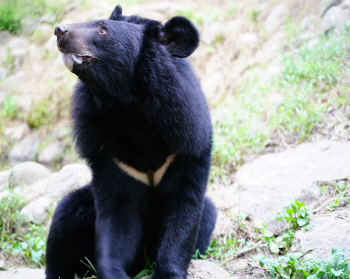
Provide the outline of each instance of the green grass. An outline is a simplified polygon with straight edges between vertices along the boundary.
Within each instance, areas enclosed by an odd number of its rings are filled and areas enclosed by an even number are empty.
[[[297,200],[292,200],[287,208],[284,209],[276,215],[276,220],[283,222],[286,228],[279,234],[281,235],[276,236],[269,231],[266,225],[261,230],[262,235],[261,239],[266,243],[270,251],[275,254],[279,254],[284,251],[288,251],[293,244],[295,236],[295,232],[298,230],[307,230],[312,229],[313,225],[310,221],[310,216],[311,212],[310,208],[306,207],[304,203]]]
[[[282,55],[282,69],[280,73],[264,80],[260,78],[261,73],[251,68],[247,80],[243,86],[237,90],[235,95],[226,99],[224,104],[213,110],[214,139],[212,176],[218,176],[225,177],[233,170],[245,162],[247,156],[261,152],[268,146],[274,146],[282,143],[287,144],[297,144],[307,140],[314,130],[315,125],[321,123],[328,107],[337,108],[349,102],[350,98],[349,89],[345,86],[344,79],[349,73],[346,62],[346,49],[344,45],[346,38],[338,38],[331,36],[324,38],[314,45],[305,44]]]
[[[304,253],[292,253],[276,258],[271,258],[260,255],[254,258],[259,261],[261,266],[267,269],[271,276],[270,278],[299,279],[346,279],[350,277],[350,267],[348,263],[349,259],[345,259],[345,252],[343,248],[333,248],[329,259],[321,259],[314,257],[307,257],[308,252]]]
[[[26,220],[20,214],[21,209],[29,202],[23,198],[10,190],[10,194],[0,199],[0,249],[6,254],[13,257],[20,255],[24,256],[28,264],[41,267],[45,265],[46,238],[47,236],[47,229],[44,225],[26,224]]]
[[[13,33],[18,33],[20,30],[24,22],[29,22],[34,19],[39,19],[42,15],[47,14],[55,14],[59,16],[57,17],[62,17],[62,12],[69,2],[68,0],[62,0],[58,1],[50,0],[2,0],[0,3],[0,30],[7,30]]]

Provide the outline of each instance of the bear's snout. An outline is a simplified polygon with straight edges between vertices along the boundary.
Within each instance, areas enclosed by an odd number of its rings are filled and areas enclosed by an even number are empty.
[[[68,31],[65,25],[61,24],[59,25],[55,28],[54,35],[58,36],[57,37],[57,41],[59,41],[67,32],[68,34]]]

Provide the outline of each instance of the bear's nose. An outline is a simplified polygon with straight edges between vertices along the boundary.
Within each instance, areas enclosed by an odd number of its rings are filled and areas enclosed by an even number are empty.
[[[57,40],[60,40],[67,32],[68,34],[68,31],[66,27],[64,26],[66,25],[61,24],[59,25],[55,28],[54,36],[55,35],[57,36]]]

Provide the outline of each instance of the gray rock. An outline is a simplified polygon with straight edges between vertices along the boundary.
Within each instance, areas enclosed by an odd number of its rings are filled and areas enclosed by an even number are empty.
[[[68,119],[64,119],[57,123],[56,124],[53,130],[53,133],[57,139],[61,140],[65,138],[71,134],[71,124],[69,120]]]
[[[30,111],[32,103],[32,97],[30,93],[28,95],[28,93],[26,94],[21,94],[21,96],[18,100],[18,108],[19,108],[21,112],[23,112],[26,117],[27,117]]]
[[[5,197],[9,196],[10,195],[10,191],[8,190],[4,190],[6,191],[0,191],[0,200]]]
[[[7,271],[1,271],[0,274],[0,279],[44,279],[45,277],[45,273],[44,269],[36,269],[22,268],[20,269],[13,270]]]
[[[37,224],[42,224],[47,220],[48,216],[48,209],[51,203],[51,198],[50,198],[46,196],[42,196],[26,205],[20,212],[22,216],[25,216],[27,221],[30,222]]]
[[[188,271],[188,274],[187,279],[218,279],[231,278],[229,274],[223,269],[217,265],[209,261],[205,260],[192,260],[190,264]]]
[[[0,82],[4,80],[6,77],[8,73],[8,70],[4,67],[0,67]],[[0,103],[1,105],[1,101]]]
[[[13,62],[14,64],[15,70],[17,69],[23,64],[27,57],[28,51],[28,47],[30,44],[29,40],[25,38],[21,37],[17,37],[8,42],[8,49],[10,50],[10,54],[14,60]]]
[[[326,34],[330,31],[335,28],[341,28],[345,27],[347,19],[346,14],[345,15],[343,8],[342,10],[340,6],[334,6],[327,10],[322,19],[321,26],[321,31]]]
[[[46,14],[42,16],[40,20],[41,22],[48,23],[55,23],[57,20],[57,15],[55,14]]]
[[[226,262],[225,265],[226,268],[233,271],[237,271],[246,269],[248,267],[248,263],[244,260],[238,259],[239,260],[234,260]]]
[[[323,0],[321,1],[320,2],[320,12],[321,16],[324,16],[325,12],[329,9],[334,6],[340,5],[343,1],[344,0]]]
[[[14,35],[13,35],[9,32],[8,31],[0,30],[0,45],[2,46],[4,46],[2,45],[7,46],[7,45],[12,38],[14,38]]]
[[[6,268],[5,263],[5,261],[4,260],[0,260],[0,270],[2,270]]]
[[[268,33],[271,33],[278,29],[280,26],[286,22],[288,14],[288,9],[286,5],[287,4],[281,3],[272,10],[265,21],[265,27]]]
[[[1,171],[0,174],[0,190],[5,186],[7,186],[9,182],[9,177],[11,173],[11,170],[6,170],[8,171]]]
[[[5,134],[8,140],[12,142],[16,142],[20,140],[26,136],[30,133],[30,128],[28,124],[26,123],[24,123],[17,126],[9,127],[4,130]]]
[[[254,224],[258,227],[263,222],[268,222],[274,219],[277,213],[292,199],[296,199],[309,203],[316,200],[319,196],[319,189],[314,182],[321,181],[328,181],[350,177],[350,142],[344,143],[338,142],[324,141],[310,144],[303,144],[293,149],[289,149],[281,153],[264,155],[254,161],[243,166],[237,171],[235,187],[240,190],[239,205],[240,210],[252,216]]]
[[[51,175],[49,184],[47,190],[47,194],[52,197],[62,197],[72,191],[86,185],[91,181],[92,177],[91,172],[88,166],[81,164],[71,164],[65,166],[58,172]]]
[[[14,191],[19,194],[25,197],[28,201],[32,201],[42,196],[46,193],[47,188],[50,183],[50,180],[51,176],[48,177],[40,179],[29,185],[24,187],[16,187]]]
[[[25,18],[22,20],[22,24],[21,31],[28,35],[33,33],[37,27],[40,23],[40,20],[38,19]]]
[[[40,139],[39,135],[35,133],[29,135],[24,138],[12,148],[10,152],[9,157],[10,162],[15,163],[29,161],[33,161],[37,153],[39,147]]]
[[[322,217],[318,217],[312,220],[314,224],[314,228],[310,231],[305,232],[299,231],[295,234],[296,239],[300,241],[301,246],[304,251],[311,249],[318,248],[310,253],[320,258],[328,258],[331,253],[332,248],[345,248],[345,255],[346,259],[350,259],[350,221],[342,219],[338,219],[333,216],[324,216]]]
[[[9,177],[9,183],[11,187],[15,187],[23,185],[29,185],[40,179],[47,177],[50,175],[50,171],[44,166],[34,162],[26,162],[18,164],[11,169],[11,173]]]
[[[38,160],[40,163],[49,164],[53,162],[53,161],[61,156],[65,148],[65,146],[63,143],[59,142],[55,142],[42,149],[40,153],[39,152]]]

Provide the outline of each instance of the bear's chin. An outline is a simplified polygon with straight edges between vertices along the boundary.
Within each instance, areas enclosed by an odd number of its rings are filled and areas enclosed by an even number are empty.
[[[77,55],[73,53],[64,53],[63,56],[63,61],[68,70],[72,72],[74,64],[79,64],[79,65],[83,63],[83,57],[79,55]]]

